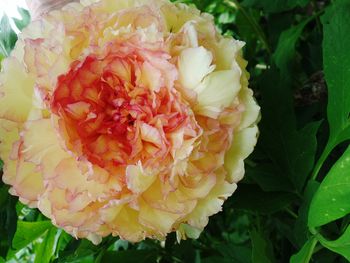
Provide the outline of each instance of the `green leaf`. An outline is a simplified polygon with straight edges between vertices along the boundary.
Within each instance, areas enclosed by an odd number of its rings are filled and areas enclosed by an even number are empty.
[[[270,242],[267,242],[267,241],[261,233],[254,229],[254,230],[251,231],[250,236],[251,234],[252,248],[252,262],[255,263],[269,263],[274,262],[272,258],[272,248]]]
[[[18,7],[17,9],[20,15],[21,15],[21,19],[13,18],[15,24],[17,28],[21,31],[29,24],[31,19],[30,14],[28,11],[22,8]]]
[[[322,245],[330,250],[343,256],[349,261],[350,261],[350,226],[348,226],[346,230],[341,237],[340,236],[337,240],[331,241],[327,240],[322,237],[319,237],[319,240]]]
[[[350,108],[350,52],[349,48],[350,44],[350,38],[346,36],[350,35],[350,2],[346,0],[337,0],[328,10],[322,18],[324,33],[323,49],[324,67],[325,78],[328,86],[328,100],[327,113],[330,131],[328,143],[315,168],[314,176],[315,178],[323,163],[336,145],[350,138],[350,122],[349,118]]]
[[[315,247],[317,243],[317,240],[314,236],[313,238],[307,241],[304,245],[299,252],[293,255],[290,260],[290,263],[308,263],[310,260],[313,253]]]
[[[61,229],[58,233],[58,229],[56,227],[52,226],[49,230],[47,230],[45,236],[44,234],[43,239],[35,251],[35,259],[34,263],[49,263],[56,250],[57,241],[61,232]]]
[[[232,200],[232,207],[238,209],[248,210],[264,214],[270,214],[281,210],[286,207],[298,198],[295,194],[291,193],[279,192],[265,192],[255,185],[240,184],[234,196],[230,201]]]
[[[322,182],[311,203],[308,220],[309,227],[317,227],[328,223],[344,216],[350,213],[350,172],[350,146],[348,148],[339,160],[336,162]]]
[[[153,263],[157,262],[157,251],[155,250],[127,250],[125,251],[109,251],[104,254],[101,260],[101,263],[117,262],[130,263]]]
[[[0,24],[0,54],[5,57],[9,56],[9,55],[13,48],[17,40],[17,36],[15,32],[12,30],[9,19],[5,14],[1,19]]]
[[[298,41],[305,27],[310,20],[311,19],[307,19],[295,26],[291,27],[282,33],[280,36],[276,50],[273,56],[276,66],[282,71],[282,75],[290,77],[292,75],[287,73],[287,72],[292,64],[291,62],[294,60],[296,51],[295,49],[297,41]]]
[[[13,248],[17,250],[21,249],[25,247],[29,244],[31,243],[41,236],[49,229],[53,226],[52,225],[50,221],[29,222],[19,221],[18,220],[17,226],[17,230],[14,237],[12,244]]]
[[[302,7],[306,6],[309,2],[311,0],[263,0],[265,1],[257,0],[246,0],[242,3],[246,6],[253,7],[258,9],[262,9],[266,12],[274,13],[276,12],[280,12],[292,9],[298,6]]]

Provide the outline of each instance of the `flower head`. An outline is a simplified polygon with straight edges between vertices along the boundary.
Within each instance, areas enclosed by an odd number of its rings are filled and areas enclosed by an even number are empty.
[[[21,201],[33,207],[37,207],[58,226],[77,237],[85,237],[97,243],[105,236],[111,234],[135,242],[148,237],[162,239],[170,232],[177,231],[179,238],[192,237],[206,226],[208,217],[220,211],[223,203],[236,189],[236,184],[244,175],[244,159],[251,153],[256,142],[259,109],[248,86],[248,74],[245,70],[246,63],[241,56],[242,42],[223,37],[216,31],[212,17],[186,5],[171,3],[165,0],[117,0],[83,1],[65,6],[62,10],[54,11],[31,23],[21,35],[11,56],[5,60],[0,78],[0,154],[5,163],[3,181],[11,186],[11,193],[20,197]]]

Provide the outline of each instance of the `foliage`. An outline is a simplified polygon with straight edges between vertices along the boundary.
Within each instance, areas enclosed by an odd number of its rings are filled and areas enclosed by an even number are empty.
[[[249,63],[248,69],[251,74],[251,85],[262,108],[262,119],[260,123],[260,137],[255,152],[246,163],[246,175],[235,194],[226,203],[222,213],[212,217],[206,229],[197,240],[188,240],[177,243],[175,235],[171,235],[163,242],[148,240],[135,245],[109,236],[98,247],[85,240],[76,240],[61,230],[54,227],[37,210],[28,208],[8,194],[8,186],[0,184],[0,262],[148,262],[185,262],[206,263],[215,262],[262,263],[289,262],[294,263],[321,262],[350,262],[350,175],[350,148],[346,149],[350,138],[350,37],[350,2],[346,0],[243,0],[182,0],[188,4],[192,4],[214,16],[219,32],[246,41],[245,56]],[[7,17],[3,17],[0,24],[0,59],[8,56],[18,38],[11,28]],[[23,20],[14,20],[20,31],[29,21],[28,12],[21,10]]]

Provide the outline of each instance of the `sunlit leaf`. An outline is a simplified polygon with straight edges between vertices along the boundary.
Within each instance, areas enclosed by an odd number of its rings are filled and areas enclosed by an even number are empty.
[[[18,221],[17,225],[17,229],[12,243],[14,249],[18,250],[25,247],[26,246],[41,236],[49,229],[53,226],[52,225],[50,221],[30,222]]]
[[[350,213],[350,172],[350,146],[335,164],[322,182],[311,203],[309,212],[308,225],[311,227],[315,227],[323,225],[342,217]]]
[[[312,238],[306,242],[299,252],[293,255],[290,260],[290,263],[306,263],[310,262],[311,257],[313,253],[313,251],[317,242],[317,240],[316,238]]]
[[[330,132],[328,142],[324,151],[317,164],[314,176],[316,176],[319,170],[331,151],[340,143],[346,140],[350,139],[350,121],[349,117],[350,111],[350,51],[348,47],[350,46],[350,38],[346,37],[350,34],[350,2],[346,0],[335,1],[333,6],[328,9],[322,20],[324,29],[323,53],[324,61],[324,71],[328,89],[328,100],[327,113]]]
[[[49,263],[51,259],[55,252],[58,238],[61,232],[60,230],[58,234],[58,230],[57,228],[52,226],[50,229],[48,229],[41,242],[35,252],[35,259],[34,263]]]

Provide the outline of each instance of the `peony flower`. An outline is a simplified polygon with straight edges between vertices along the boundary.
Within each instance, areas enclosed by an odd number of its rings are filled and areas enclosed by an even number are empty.
[[[61,10],[51,12],[30,24],[21,35],[11,56],[4,60],[0,81],[0,155],[4,162],[3,181],[11,186],[10,193],[19,197],[20,201],[32,207],[36,207],[56,225],[76,237],[89,239],[96,243],[109,234],[134,242],[147,238],[164,239],[169,232],[177,231],[178,238],[196,237],[208,223],[208,217],[220,211],[224,202],[236,189],[236,184],[244,175],[244,160],[252,151],[257,141],[259,109],[248,86],[248,74],[245,69],[246,63],[240,54],[244,43],[221,35],[216,30],[212,17],[186,5],[170,3],[166,0],[116,0],[86,1],[65,5]]]

